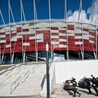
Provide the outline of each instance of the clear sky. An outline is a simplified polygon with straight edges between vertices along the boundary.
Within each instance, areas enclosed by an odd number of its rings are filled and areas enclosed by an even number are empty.
[[[65,4],[64,0],[50,0],[51,4],[50,2],[51,8],[51,18],[54,19],[64,19],[64,2]],[[79,17],[76,15],[80,14],[78,12],[80,4],[80,0],[66,0],[67,2],[67,11],[68,21],[71,21],[76,20],[78,20],[73,18]],[[37,13],[37,18],[40,19],[49,19],[49,18],[48,0],[35,0]],[[33,0],[22,0],[24,9],[25,17],[26,15],[26,20],[32,20],[34,19],[34,15]],[[86,21],[84,20],[88,21],[90,17],[91,16],[89,12],[90,12],[90,10],[92,7],[94,2],[98,1],[98,0],[82,0],[82,12],[81,12],[83,15],[82,19],[83,17],[84,21]],[[21,20],[20,9],[20,0],[10,0],[10,4],[12,9],[15,20],[17,22]],[[9,20],[8,13],[8,0],[2,0],[0,3],[0,8],[2,12],[5,22],[6,23],[10,22],[7,20]],[[0,24],[2,24],[2,20],[0,15]],[[11,16],[11,20],[12,22],[12,18]]]

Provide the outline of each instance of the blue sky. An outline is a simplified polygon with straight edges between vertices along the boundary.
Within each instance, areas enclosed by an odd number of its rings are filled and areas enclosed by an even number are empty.
[[[64,0],[50,0],[51,4],[51,18],[56,19],[64,19]],[[48,0],[35,0],[36,4],[37,16],[38,19],[48,19],[49,17],[48,4]],[[76,15],[79,8],[80,2],[80,0],[67,0],[67,6],[68,20],[73,20],[74,13]],[[25,14],[26,18],[26,20],[33,20],[34,18],[33,0],[22,0]],[[20,13],[20,0],[10,0],[11,7],[14,15],[15,21],[17,22],[21,20],[20,17],[21,16]],[[92,6],[93,2],[97,0],[82,0],[83,2],[83,14],[87,20],[89,20],[90,14],[89,15],[88,11]],[[9,20],[8,15],[8,0],[2,0],[2,2],[0,4],[0,8],[2,12],[5,22],[6,23],[10,22],[7,20]],[[0,24],[2,24],[1,15],[0,17]],[[12,16],[11,18],[11,23],[12,21]]]

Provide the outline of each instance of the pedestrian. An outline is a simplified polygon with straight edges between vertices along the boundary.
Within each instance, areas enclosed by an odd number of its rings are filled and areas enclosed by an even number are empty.
[[[77,87],[77,83],[75,78],[73,76],[71,81],[73,85],[73,87],[72,91],[74,92],[73,97],[76,97],[76,92],[79,96],[80,98],[81,94],[81,93],[78,92]]]
[[[95,91],[97,96],[98,96],[97,84],[97,80],[96,79],[92,74],[91,77],[92,86]]]
[[[84,78],[84,82],[86,83],[86,87],[89,92],[88,94],[91,94],[92,93],[91,88],[91,84],[89,79],[85,77]]]

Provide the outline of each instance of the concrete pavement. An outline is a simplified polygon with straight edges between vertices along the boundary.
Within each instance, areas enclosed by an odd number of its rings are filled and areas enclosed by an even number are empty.
[[[67,91],[63,89],[63,85],[62,84],[59,84],[55,85],[55,86],[51,96],[53,98],[53,97],[56,98],[72,98],[73,96],[73,91],[71,91],[67,92]],[[81,94],[81,97],[78,96],[78,93],[75,98],[98,98],[98,96],[96,96],[95,91],[92,89],[93,94],[88,94],[88,90],[84,89],[78,88],[78,90]]]

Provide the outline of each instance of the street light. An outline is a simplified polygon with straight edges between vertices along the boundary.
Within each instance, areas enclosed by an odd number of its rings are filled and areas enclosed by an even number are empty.
[[[49,63],[48,54],[49,50],[48,43],[46,43],[46,71],[47,83],[47,87],[46,85],[47,89],[47,98],[50,98],[50,83],[49,80],[50,82],[49,77]]]

